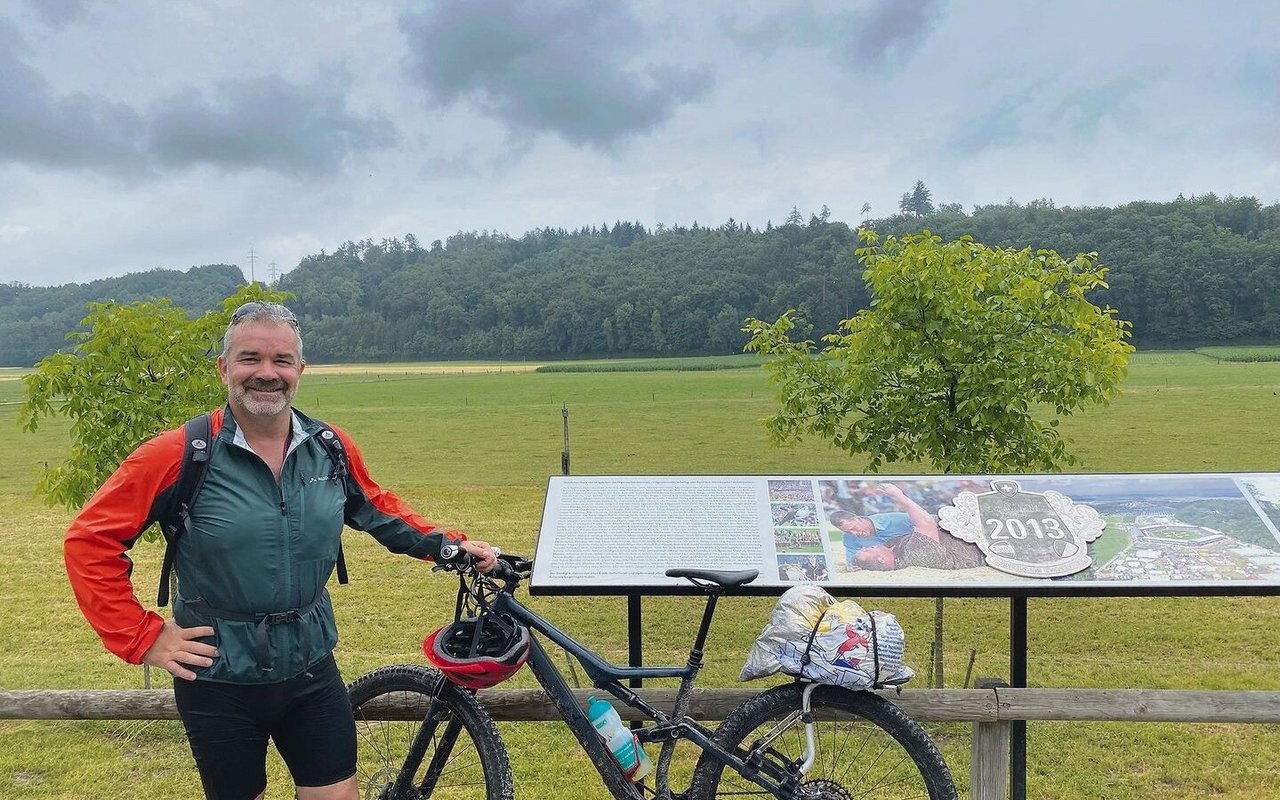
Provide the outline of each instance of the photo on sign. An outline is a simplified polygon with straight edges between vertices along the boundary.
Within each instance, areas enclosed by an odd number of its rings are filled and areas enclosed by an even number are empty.
[[[795,555],[778,556],[778,580],[792,582],[824,582],[830,579],[828,564],[825,554],[812,554],[803,556]]]
[[[775,549],[778,554],[805,553],[813,553],[822,554],[824,550],[820,528],[815,527],[776,527],[772,530]]]
[[[1108,523],[1102,535],[1088,546],[1094,566],[1059,580],[1092,581],[1199,582],[1280,581],[1280,535],[1277,531],[1275,511],[1280,488],[1274,476],[1188,475],[1134,476],[1020,476],[1023,487],[1037,491],[1055,489],[1097,510]]]
[[[976,546],[959,540],[940,530],[932,510],[947,503],[957,492],[973,487],[986,488],[980,482],[971,480],[938,480],[882,481],[855,479],[830,479],[818,481],[823,518],[836,571],[836,578],[866,571],[898,571],[912,568],[951,570],[975,569],[984,566],[983,554]]]
[[[772,525],[777,526],[789,525],[794,526],[816,526],[820,523],[816,505],[809,503],[789,503],[773,503],[771,507]]]
[[[770,501],[803,501],[813,503],[815,499],[812,481],[808,480],[768,480],[768,487]]]

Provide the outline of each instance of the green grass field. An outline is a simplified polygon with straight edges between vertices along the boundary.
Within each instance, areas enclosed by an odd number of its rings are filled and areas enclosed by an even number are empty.
[[[1203,356],[1217,360],[1233,362],[1271,362],[1280,361],[1280,346],[1270,345],[1255,345],[1253,346],[1212,346],[1197,348],[1195,352]]]
[[[866,464],[817,441],[786,450],[771,447],[758,420],[772,411],[772,390],[761,370],[547,373],[469,368],[370,365],[348,370],[321,367],[306,375],[296,404],[355,433],[376,478],[432,518],[515,551],[533,551],[547,477],[560,470],[562,406],[569,407],[574,474],[861,474]],[[1279,689],[1280,601],[1275,598],[1065,598],[1030,601],[1030,682],[1037,687]],[[1075,469],[1092,472],[1277,471],[1280,448],[1280,363],[1218,361],[1193,353],[1137,354],[1122,398],[1063,423],[1083,463]],[[46,508],[31,492],[37,470],[65,457],[68,425],[60,421],[25,435],[15,425],[22,387],[11,372],[0,374],[0,534],[4,572],[0,585],[0,688],[140,688],[142,673],[106,654],[77,611],[63,574],[60,545],[71,511]],[[1037,798],[1272,798],[1280,726],[1031,723],[1029,796]],[[0,722],[0,798],[198,797],[198,781],[177,722]],[[337,656],[348,679],[381,664],[420,662],[422,637],[452,613],[452,586],[419,564],[382,552],[368,537],[349,532],[347,548],[353,583],[333,590],[343,637]],[[586,760],[553,724],[503,724],[511,750],[519,798],[604,798]],[[1008,675],[1007,601],[997,599],[947,600],[947,685],[960,686],[972,651],[975,675]],[[530,603],[616,661],[626,659],[625,607],[617,598],[536,598]],[[722,603],[713,632],[704,686],[734,686],[744,654],[766,619],[771,600],[733,599]],[[645,603],[645,658],[647,663],[683,663],[698,600],[667,597]],[[910,662],[923,673],[934,621],[931,599],[859,599],[898,614],[907,630]],[[933,725],[963,790],[967,787],[969,727],[962,724]],[[145,603],[154,593],[161,549],[145,542],[134,549],[136,586]],[[273,756],[270,797],[292,797],[282,766]],[[927,469],[895,463],[881,473],[917,474]],[[521,673],[514,685],[532,686],[531,676]]]

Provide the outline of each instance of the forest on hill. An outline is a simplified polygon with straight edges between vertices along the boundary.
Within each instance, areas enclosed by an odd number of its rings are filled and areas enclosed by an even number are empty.
[[[115,301],[124,304],[155,298],[168,298],[175,305],[197,314],[220,307],[221,301],[246,282],[239,268],[232,265],[206,265],[186,270],[155,269],[79,284],[74,283],[53,287],[36,287],[13,283],[0,283],[0,366],[30,366],[48,354],[68,346],[65,335],[78,329],[90,302]]]
[[[277,284],[298,297],[292,304],[302,319],[309,360],[350,361],[716,354],[740,352],[744,317],[771,319],[795,307],[817,337],[869,303],[856,256],[856,225],[834,220],[825,206],[806,220],[796,209],[782,224],[756,229],[731,219],[717,226],[653,226],[623,221],[571,230],[543,227],[516,237],[494,232],[462,232],[424,247],[415,237],[347,243],[335,252],[308,256]],[[1094,250],[1109,269],[1109,287],[1090,296],[1095,303],[1112,305],[1133,327],[1134,341],[1141,347],[1280,341],[1280,205],[1263,206],[1256,198],[1203,196],[1109,207],[1057,207],[1050,201],[977,206],[969,214],[953,203],[934,206],[921,183],[892,217],[864,222],[886,236],[930,230],[949,240],[966,233],[988,246],[1048,248],[1068,256]],[[0,365],[29,365],[63,344],[63,336],[83,315],[87,301],[162,296],[194,312],[208,310],[244,280],[238,268],[220,265],[180,271],[160,270],[54,288],[0,285]]]

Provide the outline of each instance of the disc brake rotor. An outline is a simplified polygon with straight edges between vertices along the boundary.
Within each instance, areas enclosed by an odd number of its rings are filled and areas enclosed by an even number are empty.
[[[802,783],[797,789],[796,798],[806,800],[853,800],[853,796],[848,789],[833,781],[826,779],[816,779]]]

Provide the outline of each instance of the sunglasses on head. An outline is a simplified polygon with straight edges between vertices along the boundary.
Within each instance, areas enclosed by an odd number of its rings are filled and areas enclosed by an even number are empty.
[[[251,301],[240,306],[233,314],[229,324],[233,326],[249,315],[264,312],[272,317],[291,324],[297,326],[297,318],[288,308],[281,304],[258,301]]]

